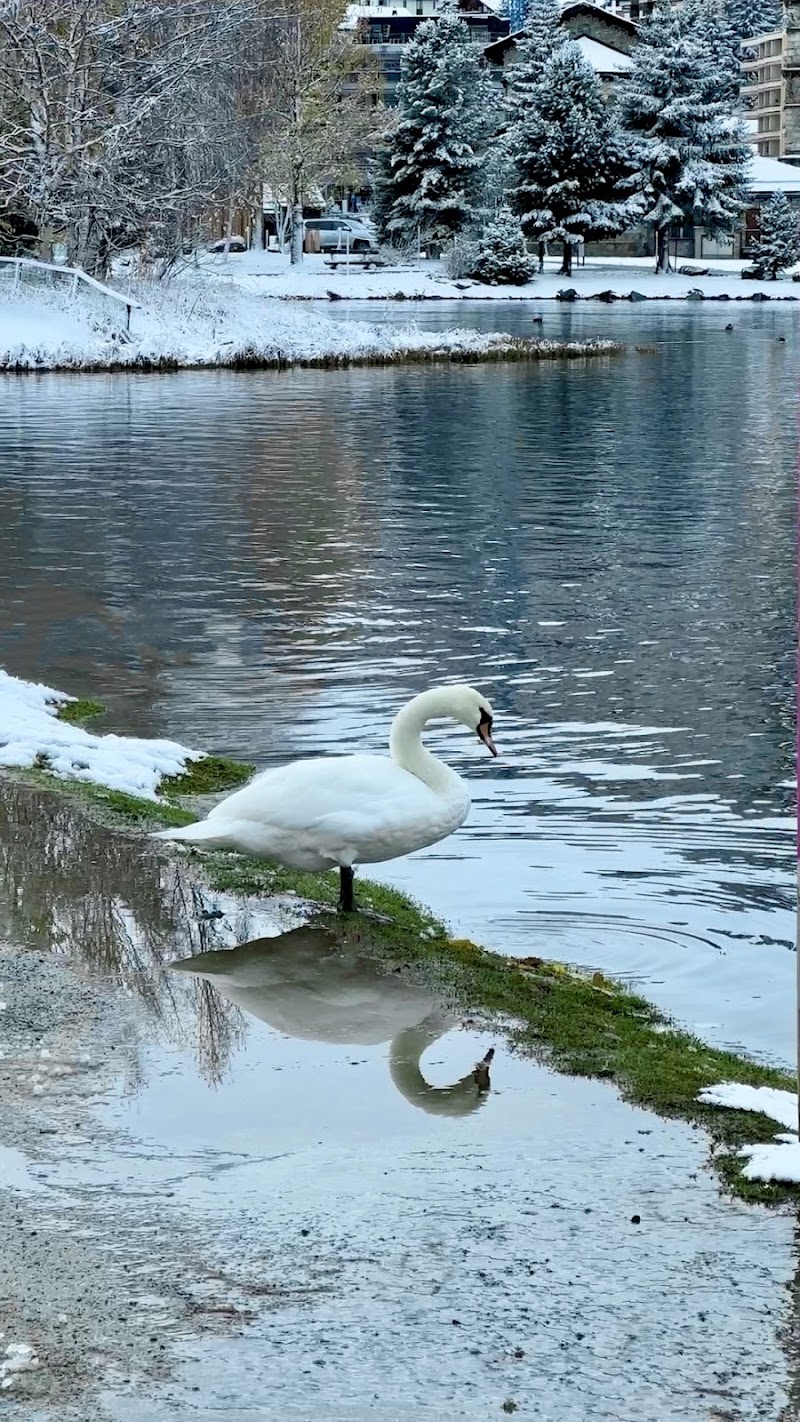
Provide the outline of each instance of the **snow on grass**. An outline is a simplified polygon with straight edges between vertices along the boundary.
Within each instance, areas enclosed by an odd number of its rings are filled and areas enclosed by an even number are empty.
[[[335,363],[378,361],[429,356],[485,355],[519,347],[521,343],[503,333],[481,333],[467,329],[424,331],[412,324],[383,326],[357,321],[334,321],[326,315],[284,301],[268,300],[232,282],[196,278],[177,281],[138,283],[130,289],[143,308],[132,313],[130,333],[122,327],[119,310],[89,308],[81,300],[37,287],[33,298],[23,290],[0,301],[0,369],[25,370],[171,366],[186,367],[253,364]],[[558,351],[557,343],[538,343],[541,352]],[[599,343],[600,349],[614,349],[611,342]]]
[[[60,691],[16,678],[0,669],[0,766],[19,767],[44,766],[56,776],[98,783],[111,789],[151,799],[156,799],[156,789],[162,776],[179,774],[185,770],[188,762],[202,758],[202,754],[167,740],[148,740],[111,734],[99,735],[57,719],[60,706],[75,699]]]
[[[740,1155],[747,1158],[743,1173],[746,1179],[765,1182],[800,1183],[800,1141],[797,1134],[798,1114],[798,1099],[794,1093],[769,1087],[754,1087],[740,1083],[728,1082],[706,1088],[699,1093],[698,1100],[705,1104],[761,1113],[790,1129],[777,1135],[774,1142],[752,1144],[740,1148]]]
[[[231,283],[253,294],[296,299],[324,299],[332,295],[347,299],[433,299],[508,300],[553,298],[564,289],[574,287],[580,298],[589,298],[610,289],[623,299],[633,290],[650,299],[685,298],[691,290],[701,290],[706,297],[750,298],[756,294],[800,299],[800,286],[787,278],[777,281],[742,281],[741,272],[748,264],[740,260],[680,261],[678,265],[709,270],[709,276],[653,273],[653,258],[587,258],[585,265],[576,265],[570,278],[558,275],[558,261],[547,259],[544,272],[522,286],[492,286],[467,279],[454,280],[448,277],[441,262],[423,260],[414,264],[399,264],[372,271],[327,268],[323,256],[306,255],[301,263],[292,267],[288,257],[275,252],[252,251],[239,254],[202,255],[186,277],[194,281],[200,276],[208,280]]]
[[[790,1092],[770,1087],[757,1087],[735,1082],[727,1082],[705,1088],[697,1098],[704,1104],[762,1113],[789,1129],[794,1131],[798,1122],[798,1097]]]

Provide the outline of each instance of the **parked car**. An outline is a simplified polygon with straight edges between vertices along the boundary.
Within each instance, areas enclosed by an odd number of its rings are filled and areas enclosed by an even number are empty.
[[[231,236],[229,237],[220,239],[209,246],[208,251],[215,254],[223,253],[227,250],[232,253],[241,253],[247,251],[247,245],[244,239],[240,236]]]
[[[309,232],[318,232],[320,240],[320,250],[325,251],[347,250],[349,237],[349,251],[354,252],[369,252],[378,250],[374,237],[367,227],[354,216],[327,216],[318,218],[312,218],[304,220],[304,231]]]

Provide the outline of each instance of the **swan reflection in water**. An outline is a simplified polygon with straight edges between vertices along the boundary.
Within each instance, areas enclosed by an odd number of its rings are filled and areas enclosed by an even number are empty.
[[[493,1049],[464,1076],[447,1087],[432,1086],[425,1080],[419,1061],[427,1048],[452,1028],[458,1020],[422,988],[384,970],[373,960],[341,951],[334,936],[322,929],[302,926],[275,937],[258,939],[231,949],[207,952],[171,965],[174,970],[190,973],[208,981],[224,998],[281,1033],[294,1038],[337,1044],[367,1046],[390,1042],[389,1068],[392,1082],[406,1100],[430,1114],[464,1116],[480,1108],[488,1096]]]

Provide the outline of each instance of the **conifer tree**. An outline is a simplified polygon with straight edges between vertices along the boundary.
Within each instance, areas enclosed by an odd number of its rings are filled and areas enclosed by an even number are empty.
[[[510,284],[525,284],[533,274],[534,262],[529,252],[517,217],[506,207],[502,207],[493,220],[487,223],[481,238],[472,276],[491,285]]]
[[[691,223],[704,226],[712,235],[730,230],[746,203],[746,179],[751,153],[740,114],[731,98],[729,78],[725,72],[715,78],[714,40],[710,21],[698,30],[694,9],[677,10],[662,2],[642,27],[639,42],[633,52],[633,67],[619,97],[621,121],[632,137],[636,169],[629,188],[642,196],[644,221],[652,227],[655,237],[657,270],[669,270],[669,233],[676,224]]]
[[[534,90],[540,81],[546,65],[552,53],[569,38],[560,27],[560,7],[557,0],[531,0],[527,13],[524,29],[524,37],[517,43],[517,60],[509,67],[504,100],[508,123],[513,122],[524,114]]]
[[[396,241],[409,240],[418,232],[427,241],[444,242],[465,228],[474,213],[479,187],[480,148],[485,132],[487,83],[477,48],[471,43],[467,26],[450,10],[443,11],[438,19],[423,22],[404,51],[398,95],[397,120],[379,168],[382,187],[378,214],[381,234]]]
[[[704,95],[709,100],[718,100],[727,104],[733,113],[741,113],[741,40],[731,23],[723,0],[687,0],[683,21],[704,50],[705,74]]]
[[[621,193],[619,184],[630,171],[623,140],[611,109],[604,102],[597,77],[575,43],[567,41],[554,48],[537,84],[532,87],[527,108],[509,131],[508,140],[514,167],[514,180],[509,195],[510,206],[520,216],[523,233],[541,242],[562,241],[564,254],[562,274],[571,274],[573,249],[577,241],[611,235],[631,224],[638,214],[638,197]]]
[[[783,29],[785,25],[783,6],[779,0],[727,0],[725,7],[728,21],[740,39],[746,39]]]
[[[774,281],[779,271],[794,265],[800,258],[800,219],[784,192],[775,192],[760,210],[760,236],[753,248],[753,264],[761,274],[768,274]]]

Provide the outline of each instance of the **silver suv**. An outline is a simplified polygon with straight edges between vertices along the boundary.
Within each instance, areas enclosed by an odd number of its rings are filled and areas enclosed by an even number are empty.
[[[377,252],[377,245],[369,229],[355,218],[342,216],[328,216],[317,218],[311,218],[304,221],[305,232],[314,231],[319,233],[321,251],[347,251],[349,235],[349,251],[354,252]]]

